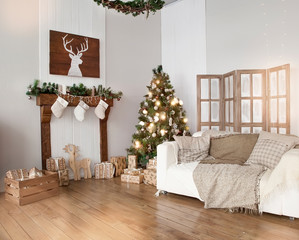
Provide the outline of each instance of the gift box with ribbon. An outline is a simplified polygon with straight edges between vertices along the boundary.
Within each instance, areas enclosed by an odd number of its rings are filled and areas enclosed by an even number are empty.
[[[128,169],[136,169],[138,164],[138,160],[136,155],[128,155]]]
[[[144,180],[143,180],[145,184],[147,184],[155,186],[157,185],[157,176],[156,169],[148,169],[144,170]]]
[[[69,184],[69,170],[67,169],[63,170],[58,170],[59,182],[59,186],[68,186]]]
[[[113,164],[108,162],[101,162],[103,163],[98,163],[94,165],[94,173],[95,179],[109,179],[113,178],[115,170],[115,168]]]
[[[65,170],[66,168],[66,166],[65,159],[61,157],[53,158],[52,157],[46,160],[46,168],[48,171],[52,171]]]
[[[17,180],[22,180],[29,177],[29,173],[27,169],[18,169],[16,170],[10,170],[6,172],[6,178]]]
[[[139,184],[143,182],[144,175],[142,174],[138,175],[122,174],[121,175],[121,182],[132,183]]]
[[[110,158],[110,162],[114,165],[115,169],[115,176],[119,176],[123,173],[125,168],[126,168],[126,157],[122,156],[115,156]]]
[[[124,174],[128,174],[134,176],[135,176],[139,175],[143,173],[143,169],[141,168],[135,169],[131,169],[128,168],[124,169]]]
[[[150,159],[147,164],[146,167],[146,169],[156,169],[157,167],[157,162],[156,158],[152,158],[154,159]]]

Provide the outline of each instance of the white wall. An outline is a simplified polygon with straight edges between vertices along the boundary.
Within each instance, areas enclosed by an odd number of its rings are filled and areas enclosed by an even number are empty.
[[[291,65],[291,133],[299,135],[299,113],[297,105],[299,98],[299,84],[297,80],[299,77],[299,53],[298,49],[299,37],[298,27],[299,17],[298,12],[299,4],[299,0],[266,0],[262,1],[258,0],[252,0],[248,1],[242,0],[208,0],[206,3],[207,35],[207,67],[208,73],[223,73],[238,69],[251,69],[272,67],[288,63]]]
[[[40,66],[40,78],[42,82],[53,82],[70,86],[74,83],[77,84],[82,83],[88,87],[97,86],[101,84],[105,86],[105,76],[106,72],[105,65],[105,51],[106,47],[105,34],[105,9],[98,6],[95,2],[88,0],[39,0],[40,8]],[[53,75],[49,74],[49,30],[54,30],[96,38],[100,40],[100,78],[73,77],[58,75]],[[69,156],[63,149],[66,144],[75,144],[80,149],[78,160],[87,157],[91,159],[92,165],[100,161],[99,124],[99,120],[94,113],[94,108],[91,108],[86,112],[84,122],[79,122],[74,115],[74,107],[68,107],[65,111],[61,120],[52,115],[51,126],[51,138],[52,156],[56,157],[61,156],[68,160]],[[70,174],[72,178],[72,170]]]
[[[196,76],[197,74],[206,72],[206,44],[205,7],[205,0],[182,0],[169,5],[162,9],[161,25],[162,39],[162,63],[164,71],[170,75],[170,79],[176,91],[178,97],[184,101],[184,109],[186,110],[191,132],[196,131],[197,118],[196,111]]]
[[[0,98],[0,107],[1,111],[0,116],[0,191],[3,190],[3,179],[6,171],[10,169],[21,168],[41,167],[40,135],[39,110],[32,101],[28,101],[25,94],[28,83],[39,77],[39,25],[38,27],[39,9],[38,0],[19,1],[1,0],[0,5],[0,43],[1,47],[0,68],[0,79],[1,83]]]
[[[148,92],[146,87],[152,79],[152,69],[161,64],[161,43],[160,20],[160,11],[154,15],[150,15],[147,20],[144,15],[135,18],[129,15],[124,15],[109,9],[106,13],[106,71],[106,84],[114,89],[123,91],[124,95],[120,102],[114,100],[114,106],[111,110],[108,123],[108,147],[109,155],[121,155],[126,156],[125,149],[131,146],[132,135],[136,130],[135,126],[138,122],[138,113],[140,102],[144,100],[144,95]]]

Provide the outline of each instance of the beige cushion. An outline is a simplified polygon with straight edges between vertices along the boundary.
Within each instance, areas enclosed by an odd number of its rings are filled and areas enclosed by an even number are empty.
[[[284,143],[285,144],[288,146],[288,150],[292,148],[296,145],[299,144],[299,138],[296,136],[285,135],[273,133],[270,133],[268,132],[263,131],[260,133],[259,140],[266,139],[268,139]]]
[[[274,169],[279,162],[283,154],[289,150],[289,146],[285,143],[280,141],[276,141],[271,139],[261,139],[259,138],[246,164],[256,164],[264,166],[270,169]]]
[[[219,161],[223,160],[224,163],[231,163],[242,164],[246,162],[250,155],[256,143],[258,138],[258,134],[238,134],[234,135],[224,136],[216,138],[211,138],[210,147],[210,155]]]
[[[201,137],[178,136],[174,136],[174,138],[177,143],[179,148],[178,155],[178,160],[177,164],[186,163],[197,161],[199,161],[207,157],[210,145],[210,138],[209,136]]]

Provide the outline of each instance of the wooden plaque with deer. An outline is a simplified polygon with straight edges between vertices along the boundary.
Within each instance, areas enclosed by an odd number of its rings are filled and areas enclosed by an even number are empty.
[[[50,74],[62,75],[78,77],[85,77],[100,78],[100,43],[99,39],[92,38],[83,36],[50,30]]]

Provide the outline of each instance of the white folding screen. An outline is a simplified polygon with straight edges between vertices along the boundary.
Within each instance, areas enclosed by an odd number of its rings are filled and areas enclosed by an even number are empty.
[[[198,116],[198,123],[200,123],[201,129],[202,131],[210,129],[220,130],[222,127],[221,123],[222,119],[222,106],[221,108],[222,103],[221,98],[222,100],[222,75],[205,75],[202,77],[198,74],[198,102],[197,106],[199,115]]]
[[[239,70],[230,72],[223,75],[197,75],[197,87],[198,97],[197,101],[198,115],[198,130],[204,131],[208,129],[212,129],[241,132],[244,133],[258,133],[263,130],[267,130],[275,133],[288,134],[290,131],[290,93],[289,89],[290,75],[289,77],[290,68],[289,64],[269,69],[249,70]]]

